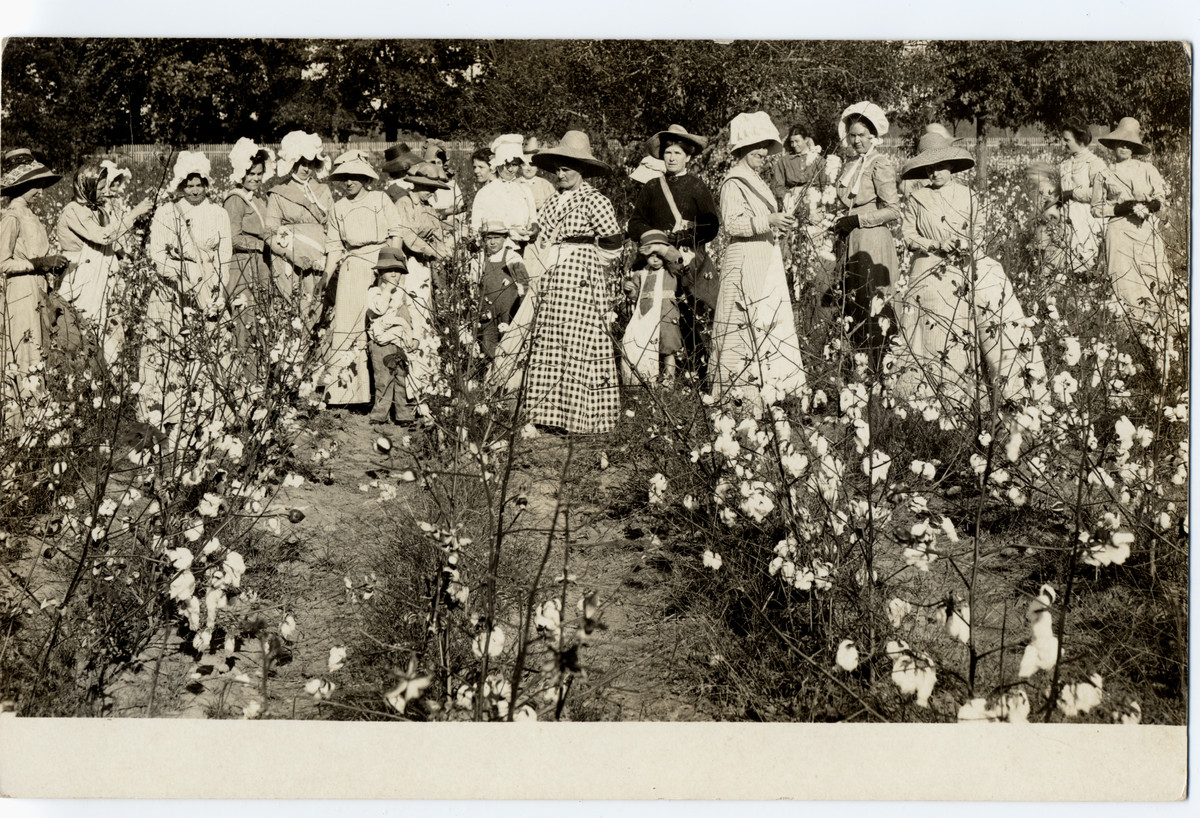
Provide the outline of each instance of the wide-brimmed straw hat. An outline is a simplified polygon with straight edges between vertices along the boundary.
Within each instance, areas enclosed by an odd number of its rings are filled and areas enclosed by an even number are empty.
[[[558,145],[552,148],[544,149],[533,156],[533,164],[539,168],[551,171],[562,165],[578,171],[585,176],[603,175],[612,172],[609,165],[595,158],[592,152],[589,138],[585,132],[571,129],[565,133]]]
[[[172,191],[178,190],[181,185],[192,175],[198,175],[207,184],[211,184],[211,162],[205,154],[199,152],[181,151],[178,155],[173,170],[173,177],[168,189]]]
[[[330,175],[330,179],[339,179],[354,176],[364,177],[376,180],[380,178],[370,164],[366,153],[360,150],[350,150],[335,158],[333,171]]]
[[[778,130],[766,112],[759,111],[752,113],[739,113],[730,123],[730,150],[735,153],[743,149],[765,143],[771,156],[783,151],[783,143]]]
[[[421,162],[412,166],[403,180],[411,185],[428,189],[449,189],[450,185],[445,182],[442,172],[433,164],[426,162]]]
[[[1150,148],[1142,143],[1140,123],[1132,117],[1124,117],[1119,122],[1117,126],[1110,134],[1100,137],[1098,141],[1106,147],[1113,149],[1122,146],[1127,146],[1136,154],[1145,154],[1150,152]]]
[[[401,250],[389,245],[382,248],[379,252],[375,268],[376,272],[380,273],[390,271],[407,272],[407,260],[405,255]]]
[[[51,187],[61,179],[61,175],[54,173],[38,161],[34,160],[26,162],[11,169],[0,178],[0,195],[15,197],[30,189]]]
[[[648,139],[646,143],[647,154],[661,159],[663,151],[672,141],[681,144],[686,152],[691,155],[695,155],[704,149],[708,143],[708,138],[689,133],[683,126],[676,124],[671,124],[666,130],[658,132]]]
[[[860,116],[868,121],[874,130],[877,137],[882,137],[889,131],[889,122],[882,108],[873,102],[863,101],[851,105],[844,109],[839,119],[838,126],[839,138],[843,140],[847,137],[847,120],[853,117]]]
[[[921,138],[918,144],[919,153],[905,162],[901,170],[901,178],[906,180],[924,178],[929,168],[944,164],[949,166],[952,173],[958,173],[974,166],[975,161],[965,149],[953,145],[951,140],[937,133],[926,133]]]
[[[263,156],[264,171],[262,182],[266,181],[274,174],[275,166],[275,153],[270,148],[258,146],[254,141],[245,137],[241,137],[231,150],[229,156],[231,165],[230,182],[239,185],[255,162],[256,157]]]
[[[290,175],[295,164],[302,159],[309,161],[320,160],[322,165],[318,172],[318,176],[327,176],[331,167],[330,158],[322,151],[322,140],[318,135],[307,133],[301,130],[287,133],[281,141],[276,171],[281,178]]]
[[[644,156],[636,168],[628,174],[630,178],[639,183],[644,184],[653,180],[665,173],[665,165],[664,161],[652,156]]]
[[[668,262],[677,263],[683,259],[679,250],[670,244],[668,236],[664,231],[654,229],[643,232],[639,239],[638,253],[643,256],[648,256],[652,254],[658,254]]]

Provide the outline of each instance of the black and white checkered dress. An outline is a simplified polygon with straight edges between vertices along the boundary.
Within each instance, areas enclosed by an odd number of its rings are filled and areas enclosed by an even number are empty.
[[[558,260],[543,275],[540,286],[540,301],[526,378],[527,390],[526,400],[533,422],[575,433],[600,433],[614,429],[621,405],[614,344],[608,328],[609,297],[608,263],[597,245],[564,241],[570,239],[611,236],[621,232],[611,201],[585,182],[576,189],[546,202],[539,219],[546,246],[558,245]]]

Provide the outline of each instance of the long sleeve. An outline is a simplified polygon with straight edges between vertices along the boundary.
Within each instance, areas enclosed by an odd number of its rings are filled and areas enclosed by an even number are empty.
[[[336,270],[346,250],[342,234],[342,225],[344,214],[339,212],[339,207],[335,203],[326,226],[326,240],[325,244],[326,258],[326,264],[325,271],[327,275]]]
[[[263,236],[258,234],[264,232],[263,222],[244,199],[237,195],[232,195],[225,199],[225,209],[229,219],[231,234],[231,245],[233,249],[248,252],[262,251],[264,245]]]
[[[20,221],[14,216],[7,215],[0,219],[0,272],[6,275],[30,272],[35,269],[31,261],[20,256],[16,251],[17,242],[20,234]]]
[[[117,222],[102,226],[96,213],[85,206],[73,202],[65,206],[59,217],[56,230],[59,246],[66,252],[78,251],[84,242],[106,248],[115,241],[123,225]]]
[[[698,179],[694,179],[693,190],[693,198],[696,215],[695,219],[696,225],[693,238],[696,245],[706,245],[717,237],[720,229],[720,215],[709,188]]]
[[[268,195],[266,198],[266,206],[264,212],[263,226],[264,228],[264,236],[271,236],[278,232],[282,226],[283,218],[283,214],[279,196],[275,195]]]
[[[1094,217],[1101,218],[1111,217],[1113,213],[1113,205],[1107,202],[1107,191],[1106,187],[1107,177],[1111,170],[1106,168],[1104,172],[1098,173],[1093,181],[1091,197],[1091,212]]]
[[[212,205],[218,239],[217,260],[221,267],[226,267],[232,263],[233,253],[232,230],[228,214],[224,209],[214,204]]]
[[[926,238],[921,235],[918,227],[917,210],[921,206],[915,197],[910,196],[902,211],[901,224],[901,232],[904,245],[911,250],[924,250],[928,242]]]
[[[506,253],[506,260],[505,265],[514,281],[523,286],[529,285],[529,276],[521,256],[514,250],[509,248]]]
[[[876,205],[874,209],[858,211],[861,227],[875,227],[895,221],[900,218],[899,205],[900,198],[897,186],[896,170],[894,164],[886,158],[882,157],[875,162],[871,172],[871,183],[874,189]]]
[[[655,197],[661,197],[661,193],[658,188],[659,184],[657,179],[643,185],[638,195],[628,223],[627,234],[630,239],[637,241],[643,233],[654,228]]]
[[[722,185],[720,193],[720,218],[726,232],[730,237],[747,238],[766,235],[771,232],[770,224],[767,212],[755,208],[740,181],[728,177]]]

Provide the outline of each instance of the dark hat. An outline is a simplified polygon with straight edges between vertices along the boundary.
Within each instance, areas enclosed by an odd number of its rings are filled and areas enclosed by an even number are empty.
[[[385,149],[385,161],[381,170],[390,174],[406,174],[411,167],[423,161],[423,156],[410,150],[406,143],[399,143]]]
[[[445,178],[434,164],[427,162],[421,162],[411,166],[403,180],[415,187],[422,187],[428,189],[449,189],[450,185],[446,183]]]
[[[0,177],[0,195],[15,197],[29,189],[50,187],[60,180],[61,176],[52,172],[37,160],[30,162],[26,162],[14,167]]]
[[[398,271],[407,274],[406,257],[402,251],[396,248],[390,246],[386,246],[380,250],[375,267],[377,273],[392,271]]]

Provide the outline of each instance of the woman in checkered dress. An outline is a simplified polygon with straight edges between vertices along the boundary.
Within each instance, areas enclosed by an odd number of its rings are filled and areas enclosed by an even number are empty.
[[[573,433],[600,433],[612,430],[616,423],[621,403],[614,345],[608,326],[610,291],[608,269],[620,250],[623,235],[611,202],[582,179],[610,171],[607,165],[593,158],[587,136],[580,131],[567,132],[559,146],[534,155],[534,164],[556,174],[560,195],[546,201],[539,216],[538,254],[544,259],[546,269],[538,281],[530,280],[539,301],[526,378],[526,401],[533,422]]]

